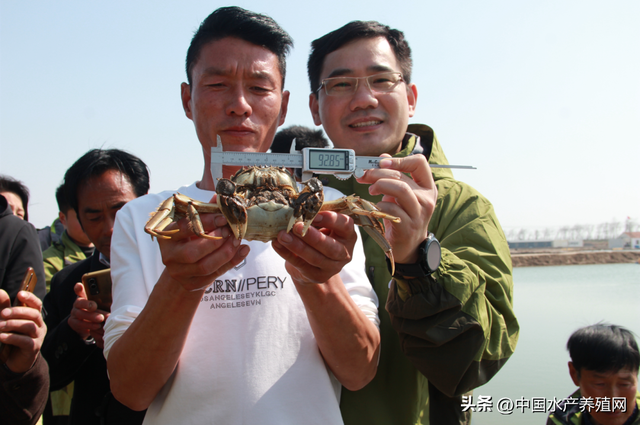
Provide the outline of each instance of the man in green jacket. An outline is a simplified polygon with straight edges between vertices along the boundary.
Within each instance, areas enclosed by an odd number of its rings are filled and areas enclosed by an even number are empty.
[[[59,218],[65,229],[61,237],[60,241],[54,241],[50,247],[43,252],[43,260],[44,264],[47,288],[48,293],[51,280],[54,274],[63,268],[76,262],[87,258],[93,253],[94,247],[82,228],[75,212],[66,199],[64,191],[64,185],[62,184],[56,189],[56,198],[59,208]]]
[[[371,238],[363,233],[367,273],[381,302],[386,302],[386,310],[380,309],[382,345],[378,372],[373,381],[359,392],[342,391],[341,410],[346,425],[361,424],[470,424],[470,412],[462,412],[462,395],[487,382],[503,365],[515,350],[519,328],[513,309],[512,265],[507,242],[490,202],[468,185],[455,179],[449,169],[431,169],[428,164],[449,164],[431,128],[425,125],[407,125],[416,108],[417,88],[411,81],[411,52],[402,32],[377,23],[355,21],[314,41],[308,63],[311,88],[310,107],[315,124],[322,126],[336,148],[353,148],[357,155],[377,156],[385,153],[391,159],[380,162],[381,169],[369,170],[362,178],[343,181],[325,178],[325,183],[347,194],[353,193],[377,203],[382,211],[402,218],[399,224],[385,223],[387,240],[391,243],[395,260],[395,273],[392,277],[383,253]]]

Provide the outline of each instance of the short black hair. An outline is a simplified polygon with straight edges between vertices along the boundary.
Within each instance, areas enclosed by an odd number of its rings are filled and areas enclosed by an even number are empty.
[[[620,326],[601,323],[577,329],[568,340],[567,347],[574,367],[578,373],[583,369],[602,373],[629,369],[637,373],[640,365],[640,355],[637,343],[630,331]]]
[[[78,213],[79,203],[77,194],[80,185],[93,177],[97,177],[110,170],[117,170],[127,177],[133,188],[135,195],[138,197],[145,195],[149,189],[149,173],[146,164],[139,158],[127,152],[117,149],[92,149],[79,158],[67,171],[64,178],[64,185],[67,199],[73,209]]]
[[[283,129],[277,132],[272,143],[270,148],[273,153],[290,153],[291,144],[294,139],[296,140],[296,150],[300,150],[305,147],[314,147],[323,148],[329,146],[329,142],[324,135],[321,129],[316,130],[303,126],[295,125]]]
[[[29,190],[21,181],[17,180],[12,177],[4,175],[0,175],[0,192],[10,192],[15,194],[20,197],[23,205],[24,213],[24,220],[28,222],[28,204],[30,195]]]
[[[207,43],[229,37],[234,37],[265,48],[277,56],[282,77],[282,87],[284,83],[286,71],[286,57],[293,45],[293,39],[271,17],[246,10],[236,6],[231,7],[221,7],[210,14],[201,24],[192,39],[186,57],[186,72],[189,85],[192,85],[192,71],[203,47]]]
[[[307,66],[311,92],[317,95],[317,91],[320,86],[320,77],[324,63],[325,57],[332,52],[357,39],[367,38],[384,37],[389,43],[393,50],[402,72],[403,79],[409,84],[411,80],[412,65],[411,50],[403,32],[399,30],[393,29],[376,21],[353,21],[315,40],[311,44],[311,52],[309,57]]]
[[[57,187],[55,195],[58,206],[60,212],[62,212],[66,215],[71,206],[68,200],[64,184],[64,182]]]

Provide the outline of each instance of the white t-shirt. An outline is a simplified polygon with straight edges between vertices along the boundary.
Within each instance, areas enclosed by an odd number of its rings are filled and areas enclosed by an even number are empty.
[[[340,385],[326,366],[319,351],[302,302],[280,256],[271,247],[271,243],[242,241],[252,249],[244,262],[215,281],[205,292],[197,310],[176,370],[147,411],[144,424],[275,424],[342,424],[339,406]],[[143,230],[149,214],[175,192],[168,191],[142,197],[130,202],[118,212],[111,243],[111,261],[113,284],[113,299],[112,312],[105,326],[104,356],[108,358],[109,350],[140,313],[164,268],[158,244]],[[360,239],[355,247],[352,261],[339,273],[351,297],[372,322],[379,326],[377,312],[378,300],[365,274],[365,257]],[[200,190],[194,185],[178,189],[180,193],[200,201],[209,202],[214,192]],[[341,192],[325,187],[325,200],[341,198]]]

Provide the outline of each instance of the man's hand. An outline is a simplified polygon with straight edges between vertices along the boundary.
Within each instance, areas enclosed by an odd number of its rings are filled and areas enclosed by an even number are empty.
[[[380,169],[369,169],[362,178],[356,179],[359,183],[370,184],[369,191],[371,195],[383,195],[382,201],[376,205],[384,212],[401,218],[401,223],[391,223],[385,219],[385,236],[392,246],[395,262],[403,264],[414,264],[418,259],[417,247],[428,235],[428,226],[436,204],[438,193],[430,168],[426,159],[423,155],[413,155],[403,158],[391,158],[387,153],[380,156],[390,159],[380,160]],[[410,177],[403,173],[410,173]]]
[[[286,260],[286,269],[296,283],[311,284],[323,283],[333,276],[338,274],[347,263],[351,261],[354,247],[357,237],[352,219],[342,214],[326,211],[318,214],[304,237],[300,235],[304,226],[302,222],[296,223],[290,234],[283,230],[278,234],[278,239],[272,242],[272,246],[276,252]]]
[[[190,224],[186,218],[169,226],[167,230],[176,229],[180,231],[171,235],[171,239],[158,239],[163,261],[166,267],[164,273],[180,284],[188,291],[195,291],[205,288],[217,278],[242,262],[249,252],[249,247],[245,245],[235,238],[227,225],[226,219],[221,215],[206,214],[200,216],[206,233],[220,239],[207,239],[196,236],[190,228]],[[211,202],[215,203],[215,195]]]
[[[24,373],[32,367],[40,351],[46,332],[46,326],[42,318],[41,311],[42,304],[41,300],[31,293],[26,291],[20,291],[16,297],[26,305],[21,307],[11,307],[9,295],[4,290],[0,290],[0,342],[12,347],[6,364],[10,370],[16,373]]]
[[[79,335],[81,339],[85,340],[90,337],[94,339],[96,344],[99,348],[103,348],[103,339],[104,331],[103,326],[105,321],[108,317],[110,313],[98,309],[97,304],[93,301],[88,301],[84,287],[81,283],[76,283],[74,287],[75,292],[78,297],[74,303],[73,307],[68,320],[69,326]]]

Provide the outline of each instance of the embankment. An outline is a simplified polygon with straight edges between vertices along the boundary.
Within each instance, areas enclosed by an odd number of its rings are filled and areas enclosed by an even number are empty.
[[[586,251],[554,252],[550,251],[540,252],[521,252],[511,251],[513,267],[547,266],[562,265],[604,264],[619,263],[635,263],[640,261],[640,251],[636,250],[632,251],[627,250],[623,251]]]

